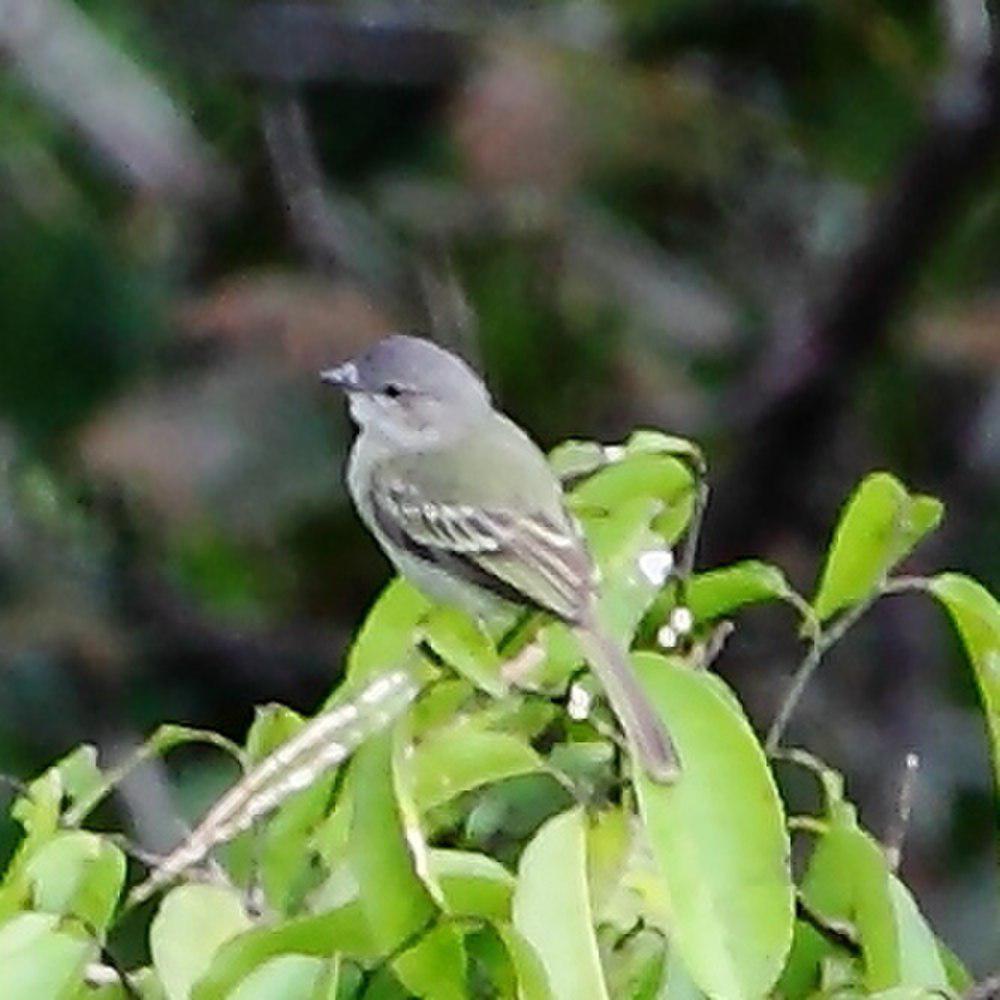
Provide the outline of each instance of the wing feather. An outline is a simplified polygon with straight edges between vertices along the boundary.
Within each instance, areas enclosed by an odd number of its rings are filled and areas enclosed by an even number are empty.
[[[465,578],[471,584],[490,590],[507,600],[538,607],[570,622],[577,622],[590,603],[595,581],[590,557],[573,522],[564,513],[560,519],[542,511],[516,511],[498,506],[450,502],[428,496],[411,483],[375,476],[372,481],[371,503],[382,530],[406,550]]]

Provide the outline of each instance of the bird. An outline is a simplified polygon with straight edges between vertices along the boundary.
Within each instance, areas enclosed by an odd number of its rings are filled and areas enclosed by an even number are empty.
[[[625,647],[606,632],[598,618],[599,579],[581,528],[568,511],[562,487],[538,445],[513,421],[495,407],[486,384],[463,359],[425,338],[395,333],[380,340],[354,358],[319,373],[323,382],[346,393],[351,416],[359,429],[347,462],[347,487],[360,518],[400,574],[432,600],[458,608],[482,621],[508,606],[541,610],[572,628],[623,729],[629,745],[649,777],[657,783],[672,784],[680,775],[679,759],[665,724],[651,705],[632,670]]]

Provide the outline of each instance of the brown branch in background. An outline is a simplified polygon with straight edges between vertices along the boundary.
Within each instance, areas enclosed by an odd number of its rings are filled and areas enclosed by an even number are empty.
[[[796,510],[809,467],[820,459],[848,399],[847,388],[888,335],[890,324],[912,289],[921,268],[938,241],[960,213],[970,192],[988,175],[1000,153],[1000,54],[983,43],[965,63],[970,47],[966,44],[956,65],[943,77],[917,146],[872,211],[866,231],[847,260],[829,301],[814,306],[811,316],[794,328],[775,331],[769,349],[726,409],[733,424],[743,428],[738,455],[718,487],[707,538],[712,545],[711,560],[731,559],[762,549],[762,535],[775,509]]]
[[[302,102],[292,92],[279,92],[266,99],[261,106],[261,125],[277,189],[288,213],[291,233],[314,267],[326,274],[346,274],[359,282],[382,303],[386,303],[399,322],[412,326],[419,318],[412,273],[407,258],[385,230],[359,202],[336,191],[324,175]]]
[[[0,0],[0,56],[33,93],[55,113],[68,120],[111,168],[128,183],[162,197],[203,200],[231,193],[233,180],[181,110],[170,99],[159,84],[119,49],[112,46],[76,5],[55,0]]]

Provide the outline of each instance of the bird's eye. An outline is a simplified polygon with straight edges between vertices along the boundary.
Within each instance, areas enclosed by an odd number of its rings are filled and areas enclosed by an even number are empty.
[[[389,398],[395,399],[401,396],[403,391],[401,385],[394,383],[387,383],[383,389],[383,394]]]

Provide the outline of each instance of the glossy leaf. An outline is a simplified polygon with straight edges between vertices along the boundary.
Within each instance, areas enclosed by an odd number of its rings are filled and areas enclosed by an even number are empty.
[[[707,621],[723,617],[746,605],[772,600],[780,600],[788,593],[789,587],[781,570],[769,564],[757,561],[747,561],[692,576],[687,586],[687,603],[696,621]]]
[[[415,802],[420,811],[427,811],[477,787],[516,775],[538,771],[543,765],[537,753],[523,741],[507,734],[478,729],[460,723],[432,735],[419,744],[407,762],[411,777]]]
[[[599,959],[587,882],[586,827],[581,809],[571,809],[547,821],[527,846],[521,858],[514,901],[514,925],[536,952],[546,970],[552,994],[558,1000],[605,1000],[608,996]]]
[[[100,934],[106,929],[114,912],[125,879],[126,865],[124,855],[114,844],[94,834],[82,831],[67,831],[58,834],[42,846],[29,860],[26,867],[26,875],[30,884],[33,908],[45,912],[77,917],[89,928]]]
[[[495,697],[501,697],[506,693],[508,686],[501,673],[501,659],[490,637],[467,615],[450,607],[437,607],[430,611],[426,622],[421,629],[423,637],[439,656],[458,673],[472,681],[478,688]]]
[[[718,690],[719,679],[688,668],[683,662],[643,652],[633,657],[637,673],[651,700],[673,734],[682,767],[682,778],[673,786],[658,785],[640,773],[637,780],[640,809],[665,886],[669,907],[671,940],[695,982],[709,995],[728,998],[757,997],[766,994],[778,977],[792,939],[794,897],[789,868],[789,844],[780,800],[761,748],[744,716]]]
[[[665,455],[639,452],[601,470],[574,489],[569,498],[570,508],[587,522],[615,512],[623,506],[639,498],[656,500],[658,511],[655,527],[665,538],[667,542],[672,542],[681,534],[689,519],[693,503],[693,480],[690,470],[678,459]]]
[[[943,512],[942,503],[932,497],[910,494],[898,480],[886,473],[875,473],[864,479],[846,505],[835,531],[813,606],[819,620],[824,621],[838,611],[870,596],[886,573],[912,550],[925,535],[937,527]]]
[[[22,913],[0,925],[0,996],[7,1000],[70,1000],[82,983],[84,971],[88,963],[96,958],[97,948],[92,942],[59,929],[59,918],[54,914]]]
[[[302,1000],[313,997],[326,971],[325,963],[317,958],[301,955],[283,955],[269,960],[250,973],[228,996],[228,1000]]]
[[[188,1000],[193,986],[209,967],[215,954],[224,943],[248,928],[251,922],[245,912],[241,896],[235,890],[209,885],[185,885],[171,891],[164,899],[150,929],[150,948],[154,965],[169,1000]]]
[[[376,957],[378,950],[371,938],[359,903],[354,902],[332,911],[313,916],[295,918],[277,926],[254,927],[230,939],[217,950],[209,968],[199,980],[192,992],[192,1000],[225,1000],[233,988],[254,970],[276,956],[294,954],[324,958],[340,953],[364,959]]]
[[[353,688],[403,662],[412,650],[417,629],[426,617],[431,604],[416,588],[398,576],[385,587],[368,613],[362,626],[350,649],[347,660],[347,683]],[[345,696],[345,688],[341,685],[327,702],[334,702]]]
[[[832,922],[846,922],[855,929],[862,953],[862,967],[865,986],[872,991],[904,986],[934,989],[947,988],[947,975],[938,953],[937,943],[903,884],[889,872],[882,849],[855,823],[851,808],[840,804],[827,833],[820,838],[812,854],[802,889],[806,903],[820,916]],[[834,946],[810,927],[800,927],[783,985],[790,995],[801,995],[819,983],[821,963],[835,952]]]
[[[441,888],[444,897],[446,910],[453,915],[480,917],[496,921],[509,921],[515,882],[514,876],[502,865],[490,857],[481,853],[446,849],[432,849],[429,853],[430,872]]]
[[[943,604],[949,613],[961,638],[973,669],[984,707],[990,736],[996,781],[1000,790],[1000,604],[995,597],[974,580],[960,574],[946,573],[933,578],[929,585],[930,590]]]
[[[366,915],[375,941],[383,951],[389,951],[427,925],[437,909],[428,885],[426,849],[415,818],[402,800],[396,750],[397,730],[380,733],[371,738],[359,749],[352,766],[353,810],[348,850],[350,864],[360,889],[362,908]]]
[[[393,964],[395,974],[414,996],[439,998],[443,1000],[466,1000],[466,959],[464,943],[459,929],[451,924],[443,924],[431,929],[415,944],[404,952]]]

